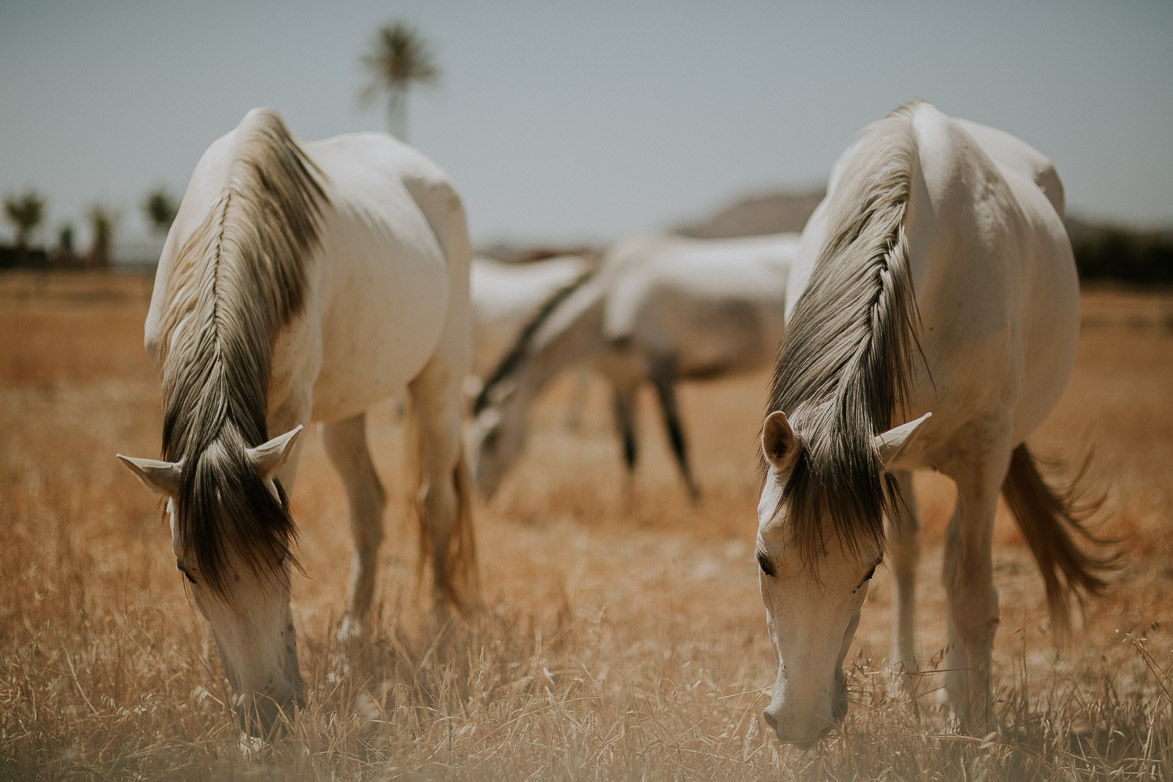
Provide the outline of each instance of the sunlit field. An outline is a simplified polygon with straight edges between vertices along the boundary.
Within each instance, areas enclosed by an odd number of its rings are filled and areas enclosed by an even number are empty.
[[[757,432],[765,399],[766,374],[684,388],[681,403],[702,500],[693,505],[674,469],[651,395],[642,399],[641,460],[633,482],[625,477],[603,386],[592,386],[576,430],[566,424],[574,384],[558,383],[537,408],[528,452],[492,504],[476,506],[483,609],[466,620],[441,627],[429,617],[426,589],[417,587],[415,530],[406,512],[402,425],[390,402],[370,415],[375,459],[391,495],[373,635],[362,649],[343,649],[336,639],[351,554],[343,491],[315,437],[307,444],[292,497],[305,575],[294,577],[294,610],[309,701],[280,742],[257,753],[243,750],[212,641],[177,572],[161,508],[113,455],[158,456],[161,420],[159,387],[141,346],[150,281],[136,276],[0,274],[0,779],[143,778],[566,780],[885,779],[1169,779],[1173,769],[1173,295],[1098,288],[1084,293],[1084,324],[1075,376],[1056,414],[1031,441],[1039,455],[1075,457],[1094,446],[1089,488],[1106,494],[1102,532],[1126,540],[1127,560],[1106,598],[1089,601],[1071,646],[1054,647],[1040,578],[1009,517],[1000,517],[995,537],[995,578],[1002,609],[993,680],[1001,731],[984,737],[957,736],[934,703],[939,676],[926,675],[920,706],[890,692],[886,667],[891,579],[880,568],[848,661],[851,708],[843,726],[809,751],[781,746],[761,722],[775,665],[759,596],[754,558]],[[945,635],[940,543],[953,498],[949,481],[926,474],[916,481],[925,526],[918,621],[920,660],[930,672],[942,662]]]

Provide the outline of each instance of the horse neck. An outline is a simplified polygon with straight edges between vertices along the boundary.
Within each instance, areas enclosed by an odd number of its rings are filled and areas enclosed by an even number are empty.
[[[160,368],[162,377],[164,410],[164,454],[173,461],[198,455],[230,427],[248,443],[255,446],[267,439],[266,423],[268,382],[273,331],[279,315],[262,306],[265,299],[252,286],[238,284],[240,278],[249,276],[237,267],[238,259],[218,253],[214,262],[189,265],[177,272],[164,322]]]
[[[809,558],[822,549],[823,519],[830,519],[840,539],[852,548],[862,539],[883,540],[883,512],[892,498],[890,482],[882,473],[871,439],[891,426],[894,413],[908,402],[915,363],[920,356],[919,319],[911,277],[909,238],[906,225],[917,151],[909,111],[901,109],[871,127],[830,196],[822,247],[807,286],[798,300],[775,370],[770,408],[789,414],[806,443],[788,479],[785,493],[800,550]]]
[[[916,142],[911,126],[911,108],[903,107],[873,126],[855,150],[850,166],[840,174],[823,219],[824,236],[807,285],[797,301],[775,371],[770,409],[793,412],[800,404],[812,409],[831,407],[841,410],[845,388],[860,386],[846,397],[869,424],[887,427],[893,411],[907,399],[913,362],[918,350],[919,317],[912,285],[907,221],[916,163]],[[838,426],[826,426],[827,433],[842,429]],[[833,417],[820,415],[822,422],[829,424]]]
[[[549,383],[565,369],[598,354],[604,347],[601,330],[603,302],[602,291],[595,284],[589,283],[566,299],[562,304],[550,312],[543,322],[532,334],[524,360],[518,363],[510,379],[515,383],[518,397],[528,404],[534,400]]]
[[[276,332],[302,310],[308,291],[307,266],[319,245],[319,220],[328,201],[318,169],[294,141],[276,113],[252,111],[237,130],[237,144],[216,198],[174,253],[165,286],[167,298],[160,324],[159,344],[165,408],[164,451],[182,457],[213,440],[228,420],[235,424],[247,443],[257,446],[267,438],[265,423],[272,343]]]

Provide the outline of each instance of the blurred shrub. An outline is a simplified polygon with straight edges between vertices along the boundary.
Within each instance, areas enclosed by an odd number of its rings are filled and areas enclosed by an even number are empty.
[[[1156,231],[1137,231],[1114,226],[1069,226],[1076,263],[1081,280],[1111,280],[1139,284],[1173,284],[1173,233]]]

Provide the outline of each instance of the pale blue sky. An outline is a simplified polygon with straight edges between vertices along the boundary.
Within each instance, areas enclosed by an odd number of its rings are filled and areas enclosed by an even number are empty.
[[[201,152],[254,105],[273,105],[303,139],[386,126],[383,108],[362,109],[356,97],[366,78],[358,60],[382,24],[399,18],[413,23],[431,42],[445,73],[440,89],[412,93],[409,139],[449,171],[466,199],[474,241],[600,242],[697,218],[743,194],[818,186],[855,131],[915,95],[929,99],[945,112],[1011,130],[1053,158],[1066,185],[1071,213],[1141,225],[1173,225],[1173,3],[1168,0],[1054,0],[807,2],[729,0],[725,2],[361,0],[357,2],[105,0],[0,0],[0,196],[33,186],[49,197],[46,240],[67,220],[85,237],[82,214],[97,201],[122,209],[121,237],[131,239],[147,235],[139,204],[150,188],[163,183],[179,195]]]

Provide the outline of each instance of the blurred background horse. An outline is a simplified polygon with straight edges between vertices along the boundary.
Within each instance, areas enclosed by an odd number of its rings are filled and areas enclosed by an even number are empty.
[[[637,392],[642,384],[651,383],[657,394],[675,459],[691,496],[700,493],[691,471],[674,385],[680,380],[713,378],[760,368],[773,359],[784,330],[783,299],[789,265],[798,243],[796,233],[729,239],[694,239],[667,235],[641,236],[620,242],[603,257],[596,272],[585,275],[549,299],[487,379],[476,400],[470,442],[478,486],[490,497],[522,451],[527,431],[527,412],[545,386],[566,367],[588,365],[602,375],[613,388],[613,404],[627,468],[633,471],[636,461],[635,412]]]

